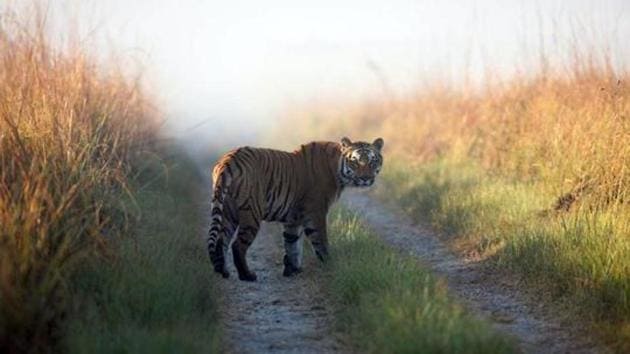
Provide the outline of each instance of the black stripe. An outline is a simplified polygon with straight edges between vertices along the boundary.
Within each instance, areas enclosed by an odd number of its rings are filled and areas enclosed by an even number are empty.
[[[227,207],[227,212],[228,213],[224,214],[227,218],[227,221],[232,224],[237,224],[238,215],[237,214],[238,212],[233,208],[233,204],[228,204]]]
[[[244,178],[238,178],[234,183],[232,190],[233,191],[232,196],[235,200],[238,200],[240,198],[243,188],[242,186],[244,182]]]
[[[251,149],[246,149],[241,156],[241,158],[243,158],[245,163],[249,164],[251,167],[251,165],[256,163],[256,151],[255,151]]]
[[[225,165],[225,169],[227,170],[228,175],[233,176],[233,172],[231,167],[231,163],[230,165],[229,163]],[[223,173],[226,173],[224,172],[226,171],[222,172],[219,178],[221,179],[223,177]]]
[[[239,175],[241,175],[243,174],[244,166],[247,166],[247,163],[239,156],[237,157],[233,157],[235,158],[231,161],[231,165],[232,165],[236,168],[237,168],[240,173]]]
[[[243,206],[247,205],[251,205],[252,198],[253,197],[249,196],[239,205],[238,206],[239,211]]]
[[[267,196],[268,196],[270,191],[271,191],[272,187],[274,181],[273,178],[269,178],[269,180],[266,187],[265,191]]]
[[[272,162],[271,164],[272,158],[268,155],[270,154],[263,154],[262,156],[264,157],[263,162],[263,166],[264,176],[271,177],[270,174],[270,173],[274,172],[272,170]]]
[[[247,204],[239,208],[239,211],[250,211],[252,210],[251,205]]]
[[[277,208],[271,218],[271,220],[276,220],[276,218],[283,216],[284,213],[282,213],[285,208],[287,207],[288,201],[291,195],[289,188],[286,188],[286,191],[284,192],[285,196],[284,200],[278,205],[278,210]],[[285,185],[283,184],[279,186],[279,190],[283,190]]]
[[[285,215],[289,208],[289,198],[293,196],[292,195],[290,188],[287,187],[286,196],[282,204],[281,205],[280,212],[281,212],[279,216],[285,216]]]
[[[283,232],[283,235],[285,242],[291,243],[295,243],[299,238],[299,235],[292,234],[285,232]]]
[[[236,169],[238,170],[239,174],[242,174],[243,169],[241,160],[236,158],[230,161],[232,162],[227,166],[232,166]]]
[[[240,226],[239,229],[239,234],[252,233],[253,233],[257,232],[258,228],[253,226],[245,225],[247,226]]]
[[[318,231],[315,229],[306,227],[305,229],[304,227],[304,233],[308,236],[309,236],[314,233]]]
[[[271,202],[271,206],[269,212],[273,214],[272,215],[276,214],[278,210],[276,209],[279,207],[277,203],[280,196],[282,192],[281,183],[281,178],[280,180],[280,184],[275,186],[273,189],[274,192],[272,196]]]

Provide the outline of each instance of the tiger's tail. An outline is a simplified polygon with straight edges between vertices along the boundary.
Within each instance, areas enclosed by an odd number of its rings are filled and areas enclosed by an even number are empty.
[[[208,252],[215,271],[221,274],[224,278],[228,278],[229,274],[225,267],[225,257],[223,244],[224,242],[224,205],[229,186],[231,182],[231,177],[226,173],[228,172],[224,170],[215,175],[215,179],[211,204],[210,226],[208,234],[207,243]]]

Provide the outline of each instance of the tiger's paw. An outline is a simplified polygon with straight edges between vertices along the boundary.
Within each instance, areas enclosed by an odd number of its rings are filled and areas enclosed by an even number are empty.
[[[285,255],[283,259],[284,268],[283,272],[283,276],[288,277],[289,277],[302,272],[302,268],[294,266],[287,255]]]
[[[239,279],[243,281],[253,282],[257,280],[257,277],[255,273],[253,272],[248,272],[250,273],[240,274],[239,275]]]
[[[326,263],[328,261],[329,257],[327,250],[322,250],[324,251],[315,251],[317,257],[322,263]]]
[[[229,278],[229,273],[225,268],[225,266],[215,266],[214,271],[219,274],[225,279]]]
[[[285,264],[285,266],[283,272],[283,276],[288,277],[293,276],[302,272],[302,268],[296,267],[290,264]]]

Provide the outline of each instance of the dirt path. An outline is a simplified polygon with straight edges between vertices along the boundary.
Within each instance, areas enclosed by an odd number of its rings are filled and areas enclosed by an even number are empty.
[[[231,255],[228,254],[230,278],[226,280],[221,279],[220,285],[223,296],[222,316],[224,323],[225,351],[235,353],[326,353],[347,352],[340,337],[335,334],[332,328],[333,315],[331,307],[317,285],[322,275],[321,270],[309,254],[305,254],[305,271],[297,276],[288,278],[282,276],[282,256],[283,248],[278,237],[280,230],[270,225],[265,224],[248,252],[248,260],[250,267],[258,276],[258,282],[244,282],[237,280],[236,272],[231,262]]]
[[[603,348],[599,347],[580,333],[579,324],[562,323],[552,311],[520,294],[516,285],[496,279],[482,270],[478,263],[459,258],[447,249],[434,232],[425,227],[416,225],[400,212],[385,207],[365,193],[356,191],[348,191],[342,198],[342,203],[359,212],[370,227],[386,242],[404,252],[419,258],[438,274],[445,279],[451,292],[469,308],[487,318],[500,330],[515,337],[524,353],[583,353],[604,352]]]

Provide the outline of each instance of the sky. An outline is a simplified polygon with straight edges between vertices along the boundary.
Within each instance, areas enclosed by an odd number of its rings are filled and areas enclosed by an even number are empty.
[[[112,50],[141,64],[150,90],[159,97],[167,118],[166,127],[169,134],[192,141],[232,138],[249,143],[289,104],[334,98],[360,99],[389,92],[403,94],[441,80],[457,83],[466,81],[479,82],[487,69],[507,77],[516,72],[527,72],[537,61],[540,50],[562,57],[577,37],[579,43],[606,43],[614,58],[630,58],[630,1],[548,1],[480,0],[476,1],[338,0],[299,1],[295,0],[242,1],[164,0],[49,0],[50,14],[63,28],[69,18],[78,19],[79,32],[101,52],[108,53]]]

